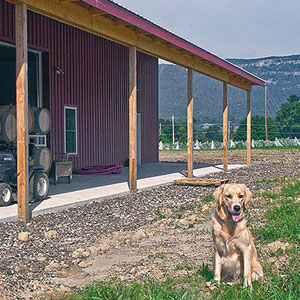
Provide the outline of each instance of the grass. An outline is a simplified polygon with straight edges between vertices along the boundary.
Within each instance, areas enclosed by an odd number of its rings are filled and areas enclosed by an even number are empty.
[[[273,254],[277,260],[284,258],[285,264],[283,268],[274,270],[274,265],[266,258],[267,253],[264,254],[263,264],[265,276],[264,282],[255,282],[252,291],[248,288],[243,288],[240,283],[235,283],[231,286],[221,284],[217,285],[212,281],[211,289],[206,288],[206,282],[213,280],[213,274],[211,269],[205,264],[198,268],[188,263],[182,265],[178,265],[175,269],[180,270],[185,270],[188,275],[181,275],[175,278],[170,278],[166,277],[164,280],[146,279],[144,281],[127,284],[116,282],[101,282],[80,290],[68,297],[58,298],[71,300],[106,299],[160,300],[177,299],[189,300],[194,299],[251,299],[255,300],[278,299],[283,299],[296,300],[300,299],[300,212],[300,204],[294,201],[300,196],[300,179],[292,181],[288,181],[281,189],[278,193],[271,193],[265,194],[273,197],[274,202],[261,217],[268,220],[263,227],[254,230],[254,234],[260,235],[260,239],[254,242],[263,245],[267,243],[278,240],[289,242],[290,246],[287,251],[279,251]]]
[[[279,193],[264,193],[264,196],[274,199],[281,199],[266,212],[265,216],[268,221],[262,229],[256,230],[256,234],[260,236],[262,240],[269,241],[274,241],[280,239],[289,240],[300,241],[300,205],[293,200],[300,195],[300,180],[296,180],[285,184]]]
[[[211,202],[215,199],[214,198],[212,194],[205,196],[202,200],[202,202],[207,202],[205,203]]]

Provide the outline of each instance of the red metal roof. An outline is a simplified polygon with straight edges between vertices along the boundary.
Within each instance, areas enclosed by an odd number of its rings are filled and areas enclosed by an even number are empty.
[[[142,17],[115,3],[111,1],[107,0],[81,0],[84,2],[110,14],[122,20],[162,39],[178,47],[196,55],[201,58],[209,62],[227,70],[231,72],[235,75],[241,76],[245,79],[249,80],[251,84],[263,86],[265,85],[265,81],[262,79],[221,58],[197,46],[170,32]]]

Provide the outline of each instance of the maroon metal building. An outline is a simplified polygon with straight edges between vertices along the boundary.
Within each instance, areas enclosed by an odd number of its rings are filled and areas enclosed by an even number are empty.
[[[123,164],[128,157],[129,141],[128,92],[128,48],[108,40],[33,12],[28,10],[28,45],[30,50],[29,61],[29,105],[41,105],[48,108],[52,115],[52,128],[50,133],[47,137],[48,146],[53,153],[65,151],[66,125],[66,109],[75,108],[77,123],[75,131],[76,139],[76,154],[70,156],[74,167],[91,164]],[[141,163],[154,162],[158,160],[158,149],[157,145],[158,135],[158,59],[138,51],[137,60],[138,110],[141,122]],[[15,102],[15,58],[13,54],[15,41],[15,22],[14,5],[4,1],[0,0],[0,79],[4,83],[0,87],[0,105],[9,104]]]

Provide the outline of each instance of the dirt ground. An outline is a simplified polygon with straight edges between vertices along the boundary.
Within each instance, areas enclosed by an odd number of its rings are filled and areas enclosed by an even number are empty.
[[[173,186],[169,185],[139,192],[134,195],[121,197],[113,200],[108,200],[33,218],[30,224],[24,225],[18,222],[0,223],[0,299],[30,299],[36,296],[54,296],[70,292],[74,289],[96,281],[114,278],[123,282],[128,282],[150,277],[161,278],[167,276],[178,276],[189,273],[189,266],[200,266],[205,263],[211,268],[213,248],[211,233],[211,215],[214,205],[211,197],[214,187]],[[299,177],[300,163],[300,150],[253,150],[251,169],[244,168],[223,174],[207,176],[211,178],[227,178],[232,182],[245,183],[256,194],[267,189],[262,179],[271,178],[292,178]],[[194,161],[201,163],[222,163],[222,151],[195,152]],[[161,152],[159,160],[170,161],[186,161],[186,152]],[[246,158],[245,150],[229,151],[229,162],[244,162]],[[264,199],[256,196],[249,210],[249,216],[255,215],[263,206]],[[31,238],[23,242],[18,240],[18,232],[29,232]],[[264,255],[263,250],[258,249],[260,257]],[[276,184],[272,188],[277,189]]]

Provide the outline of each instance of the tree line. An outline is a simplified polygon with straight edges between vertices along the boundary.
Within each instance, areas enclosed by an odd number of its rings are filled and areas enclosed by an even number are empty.
[[[274,118],[269,117],[267,118],[268,128],[268,139],[273,140],[276,138],[289,138],[300,137],[300,96],[295,95],[291,95],[281,106]],[[199,140],[199,142],[211,141],[211,140],[223,142],[223,133],[222,124],[208,124],[204,127],[203,124],[197,124],[197,122],[194,118],[194,140]],[[230,123],[229,125],[230,139],[236,141],[247,140],[247,118],[245,118],[237,125]],[[252,139],[256,140],[265,139],[265,117],[261,116],[253,116],[251,122],[251,131]],[[173,131],[171,119],[167,120],[160,119],[159,121],[160,125],[159,140],[165,143],[172,143]],[[175,136],[175,141],[182,143],[186,143],[187,137],[187,127],[185,123],[181,122],[175,122],[174,130]]]

